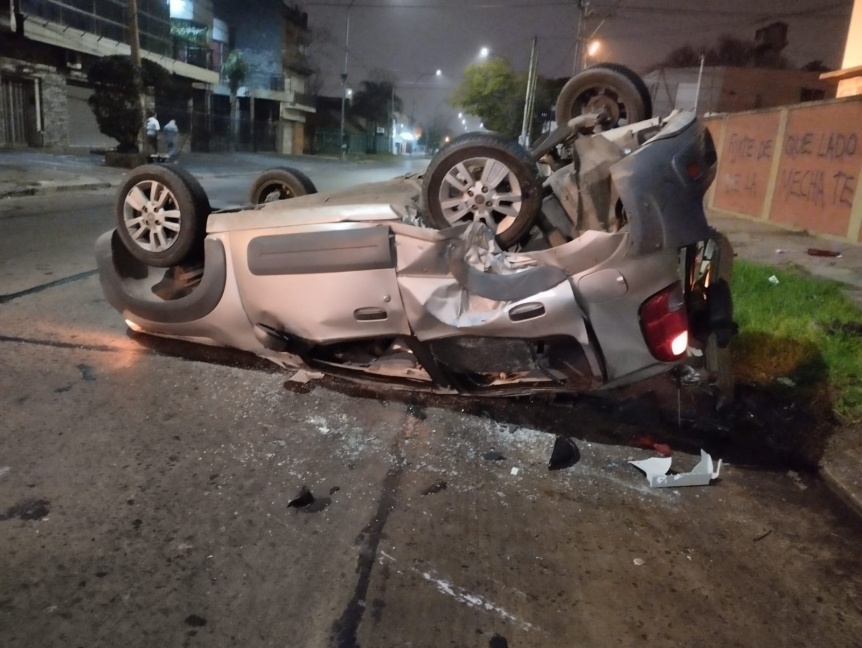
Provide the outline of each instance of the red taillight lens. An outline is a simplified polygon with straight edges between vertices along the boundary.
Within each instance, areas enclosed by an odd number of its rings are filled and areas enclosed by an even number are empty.
[[[681,284],[676,283],[656,294],[642,304],[640,313],[641,329],[650,352],[659,360],[669,362],[680,359],[686,352],[688,340],[688,324],[683,292]]]

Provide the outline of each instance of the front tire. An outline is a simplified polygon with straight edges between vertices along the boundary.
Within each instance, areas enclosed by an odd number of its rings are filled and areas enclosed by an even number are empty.
[[[123,243],[133,257],[148,265],[158,267],[170,267],[178,264],[202,249],[202,233],[207,215],[200,213],[200,198],[182,175],[163,165],[149,164],[132,169],[120,187],[115,205],[115,215],[118,233]]]
[[[261,204],[277,200],[282,200],[317,193],[317,189],[311,179],[298,170],[288,167],[274,167],[260,173],[250,187],[248,200],[252,204]]]
[[[537,168],[526,150],[518,144],[498,135],[489,133],[469,133],[456,139],[433,158],[424,175],[422,196],[423,212],[429,225],[443,229],[465,222],[482,220],[494,231],[499,245],[506,249],[516,244],[528,234],[540,211],[542,199],[542,190]]]

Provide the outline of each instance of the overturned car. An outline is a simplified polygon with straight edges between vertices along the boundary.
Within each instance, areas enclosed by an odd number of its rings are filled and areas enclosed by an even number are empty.
[[[706,221],[702,202],[713,175],[716,156],[711,138],[693,114],[680,112],[662,118],[642,119],[648,94],[633,74],[613,66],[570,80],[557,106],[560,125],[531,151],[489,132],[464,135],[439,152],[424,174],[318,195],[311,180],[295,170],[279,168],[262,173],[251,188],[249,208],[211,212],[205,192],[186,170],[152,164],[131,171],[118,194],[115,229],[100,236],[95,250],[105,297],[135,331],[249,351],[286,367],[309,368],[345,377],[443,393],[519,395],[541,392],[578,392],[627,384],[665,371],[685,358],[691,347],[727,346],[732,329],[731,294],[722,268],[733,261]]]

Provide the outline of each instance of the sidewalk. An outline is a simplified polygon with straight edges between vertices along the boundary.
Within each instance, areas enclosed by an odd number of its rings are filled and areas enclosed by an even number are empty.
[[[788,231],[766,223],[710,213],[710,224],[730,237],[736,256],[780,267],[798,267],[813,275],[845,283],[847,295],[862,309],[862,247],[820,238],[801,232]],[[128,170],[105,167],[101,155],[87,153],[58,155],[27,151],[0,152],[0,213],[2,213],[2,198],[112,187],[117,187]],[[862,425],[836,430],[821,460],[820,471],[825,481],[862,516]],[[254,172],[286,162],[284,157],[273,154],[193,154],[183,154],[178,164],[199,176],[218,176]],[[807,253],[809,248],[840,252],[840,257],[813,256]]]
[[[0,152],[0,199],[20,196],[41,195],[54,192],[103,189],[118,186],[128,170],[104,166],[104,155],[86,152],[53,155],[45,153],[22,150],[23,151]],[[178,160],[178,164],[200,177],[210,176],[215,177],[258,172],[270,167],[287,164],[285,156],[269,153],[241,153],[231,154],[183,153]]]

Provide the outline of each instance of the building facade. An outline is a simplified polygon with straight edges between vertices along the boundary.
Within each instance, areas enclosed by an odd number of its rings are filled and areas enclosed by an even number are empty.
[[[137,0],[137,22],[141,55],[165,68],[171,75],[167,87],[150,89],[148,101],[163,122],[175,118],[189,147],[204,150],[227,150],[228,117],[224,109],[229,91],[220,70],[229,50],[241,50],[250,65],[250,72],[239,92],[240,141],[230,144],[239,149],[301,152],[304,145],[301,137],[305,115],[314,110],[303,94],[310,70],[298,65],[309,37],[306,15],[281,0],[258,0],[267,9],[242,13],[240,3],[232,0],[157,0]],[[113,147],[117,143],[101,134],[87,102],[93,90],[87,80],[87,69],[99,56],[131,54],[127,0],[0,0],[7,5],[0,13],[0,148],[39,147],[61,150],[73,147]]]

